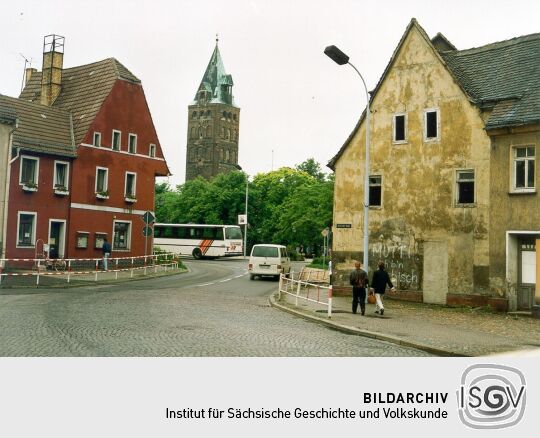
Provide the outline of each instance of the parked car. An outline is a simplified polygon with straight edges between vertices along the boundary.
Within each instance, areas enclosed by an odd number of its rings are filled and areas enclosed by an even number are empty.
[[[285,246],[272,244],[258,244],[253,246],[249,261],[248,269],[251,281],[257,276],[272,276],[279,279],[280,274],[289,274],[291,270],[291,266],[290,259]]]

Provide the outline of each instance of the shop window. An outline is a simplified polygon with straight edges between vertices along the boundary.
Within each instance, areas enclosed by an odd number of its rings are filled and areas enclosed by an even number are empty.
[[[130,235],[131,223],[129,222],[118,221],[114,221],[113,250],[130,250]]]

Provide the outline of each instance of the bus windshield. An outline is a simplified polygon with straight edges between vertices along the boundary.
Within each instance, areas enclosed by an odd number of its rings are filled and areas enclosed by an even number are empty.
[[[242,235],[241,231],[239,227],[227,227],[229,228],[225,228],[225,238],[230,240],[231,239],[242,239]]]

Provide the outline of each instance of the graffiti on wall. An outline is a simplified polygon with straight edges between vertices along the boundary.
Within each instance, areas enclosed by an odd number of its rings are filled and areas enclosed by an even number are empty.
[[[414,236],[403,236],[395,235],[387,236],[380,234],[376,243],[370,246],[371,259],[370,268],[375,270],[379,260],[383,261],[392,281],[397,288],[403,290],[420,290],[422,283],[422,257],[419,252],[418,243],[415,241]]]

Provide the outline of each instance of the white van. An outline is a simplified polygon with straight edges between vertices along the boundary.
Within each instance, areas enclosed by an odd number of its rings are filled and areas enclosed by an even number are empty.
[[[248,269],[251,281],[257,276],[273,276],[278,278],[281,273],[289,274],[291,270],[291,266],[290,259],[288,255],[286,247],[282,245],[266,244],[258,244],[253,246],[250,257]]]

